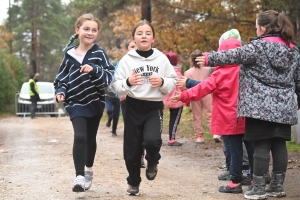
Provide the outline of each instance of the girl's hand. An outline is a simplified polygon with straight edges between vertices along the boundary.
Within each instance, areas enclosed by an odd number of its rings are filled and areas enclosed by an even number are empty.
[[[149,79],[149,81],[152,86],[152,87],[156,88],[154,87],[160,87],[162,84],[162,78],[158,76],[152,76],[150,77],[149,77],[148,81]]]
[[[88,73],[92,71],[93,69],[90,65],[86,64],[82,66],[80,66],[80,69],[81,67],[80,72]]]
[[[180,101],[181,99],[181,92],[177,92],[176,90],[175,95],[171,96],[169,100],[174,103],[176,103]]]
[[[124,101],[126,99],[126,95],[121,95],[120,97],[120,101]]]
[[[176,86],[180,88],[185,88],[186,86],[186,82],[187,78],[183,76],[179,79],[177,79]]]
[[[199,56],[198,58],[197,56],[195,60],[199,66],[204,67],[206,62],[206,60],[205,56]]]
[[[138,85],[142,85],[143,81],[142,75],[140,74],[138,74],[133,70],[131,75],[129,76],[128,80],[130,84],[130,85],[134,86]]]
[[[56,97],[57,101],[60,103],[64,101],[65,99],[63,94],[58,94]]]

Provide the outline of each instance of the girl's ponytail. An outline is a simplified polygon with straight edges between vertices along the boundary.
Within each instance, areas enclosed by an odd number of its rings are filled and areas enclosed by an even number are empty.
[[[68,43],[66,45],[63,49],[62,51],[64,51],[62,52],[66,51],[69,46],[74,42],[74,40],[78,38],[78,34],[75,34],[71,36]]]

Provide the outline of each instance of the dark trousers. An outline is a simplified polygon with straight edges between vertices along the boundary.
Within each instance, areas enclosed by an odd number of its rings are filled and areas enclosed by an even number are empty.
[[[122,100],[124,101],[120,101],[121,110],[123,118],[124,121],[125,111],[126,109],[125,108],[126,100]]]
[[[109,120],[111,120],[113,121],[112,126],[112,133],[116,133],[116,131],[118,123],[120,112],[120,102],[119,98],[115,98],[107,97],[105,98],[106,104],[106,111],[109,118]]]
[[[248,141],[243,141],[243,134],[239,134],[237,135],[232,135],[222,136],[223,138],[227,137],[229,144],[231,156],[230,169],[231,181],[234,183],[240,183],[242,180],[243,159],[243,145],[242,143],[244,142],[248,155],[250,170],[251,175],[253,172],[253,155],[254,151],[252,143]]]
[[[228,140],[229,140],[227,136],[222,136],[223,142],[224,143],[223,152],[225,156],[225,159],[227,171],[229,171],[230,167],[231,157],[230,149],[230,145]]]
[[[183,107],[179,107],[181,108],[169,108],[170,113],[169,126],[169,140],[177,138],[176,137],[176,133],[178,124],[179,124],[182,112]]]
[[[31,97],[31,101],[30,110],[31,118],[34,118],[35,117],[35,113],[37,108],[37,100],[38,102],[37,98]]]
[[[143,147],[145,148],[146,152],[145,158],[150,165],[158,163],[161,156],[159,152],[162,144],[161,133],[162,135],[163,117],[163,102],[146,101],[134,99],[127,96],[126,101],[126,110],[124,118],[125,127],[124,130],[124,144],[123,148],[125,161],[127,170],[129,174],[127,178],[128,184],[135,186],[141,182],[140,171],[141,158]]]
[[[274,138],[267,139],[261,140],[255,140],[253,141],[254,149],[254,175],[259,176],[261,176],[266,175],[269,169],[270,156],[270,152],[272,153],[273,165],[273,173],[278,174],[282,174],[286,172],[287,168],[288,159],[288,155],[286,145],[286,139],[282,138],[276,137]]]
[[[77,117],[73,119],[72,118],[72,123],[74,131],[73,155],[73,159],[75,167],[76,175],[76,176],[80,175],[84,176],[84,166],[91,167],[93,166],[97,145],[96,141],[96,137],[101,117],[100,116],[96,116],[88,118],[84,117]]]

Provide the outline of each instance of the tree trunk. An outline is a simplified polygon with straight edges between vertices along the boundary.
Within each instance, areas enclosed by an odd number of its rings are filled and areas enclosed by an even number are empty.
[[[151,23],[151,0],[142,0],[142,20],[146,19],[148,21]]]
[[[11,25],[12,27],[11,16],[11,1],[9,0],[9,13],[7,14],[9,14],[8,18],[9,22],[9,32],[12,36],[12,29]],[[11,37],[9,40],[9,44],[10,54],[13,54],[13,50],[12,43],[13,38]]]

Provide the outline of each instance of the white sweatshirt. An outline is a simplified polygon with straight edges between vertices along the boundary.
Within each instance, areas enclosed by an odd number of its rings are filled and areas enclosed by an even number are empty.
[[[153,48],[153,54],[147,58],[142,57],[134,50],[129,51],[124,57],[120,60],[118,68],[115,72],[114,78],[112,82],[112,87],[116,94],[127,95],[133,98],[142,100],[153,101],[162,101],[164,96],[172,91],[175,87],[176,83],[177,75],[173,67],[166,56],[161,52],[155,48]],[[142,85],[132,86],[127,86],[126,80],[131,74],[134,69],[138,73],[142,73],[144,79]],[[160,87],[153,88],[148,79],[151,76],[158,76],[164,79],[164,84]]]

